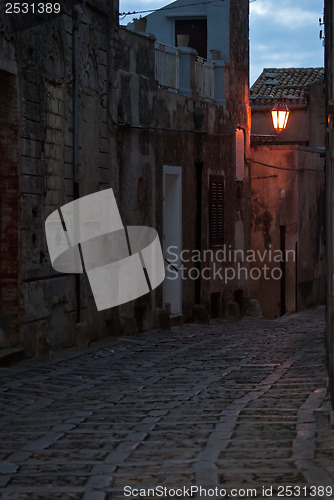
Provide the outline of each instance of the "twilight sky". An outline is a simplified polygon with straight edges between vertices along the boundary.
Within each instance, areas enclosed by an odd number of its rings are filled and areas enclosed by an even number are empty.
[[[323,66],[323,47],[322,42],[319,38],[319,31],[324,28],[319,26],[319,17],[322,17],[324,0],[255,0],[250,5],[250,79],[251,85],[259,75],[264,67],[316,67]],[[120,0],[120,12],[137,11],[141,10],[156,9],[172,2],[168,0]],[[135,16],[128,16],[120,20],[120,24],[127,24]]]

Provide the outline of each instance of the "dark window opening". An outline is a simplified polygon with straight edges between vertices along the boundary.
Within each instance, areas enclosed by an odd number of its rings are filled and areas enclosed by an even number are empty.
[[[186,35],[190,35],[189,46],[190,47],[195,49],[200,57],[207,58],[207,19],[195,19],[193,20],[175,20],[175,47],[177,44],[177,35],[180,34]]]

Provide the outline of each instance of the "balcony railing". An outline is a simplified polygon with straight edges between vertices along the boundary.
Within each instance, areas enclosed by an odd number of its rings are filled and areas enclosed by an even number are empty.
[[[211,61],[198,56],[195,50],[187,47],[173,47],[155,41],[155,78],[159,85],[166,89],[186,95],[190,97],[196,95],[204,99],[210,99],[215,100],[220,103],[224,101],[224,78],[225,64],[221,61]]]
[[[195,64],[195,83],[196,89],[201,97],[205,98],[214,99],[214,63],[206,59],[197,56]]]
[[[177,48],[166,45],[160,43],[156,43],[155,48],[155,77],[158,82],[160,86],[177,91],[179,88],[179,51]]]

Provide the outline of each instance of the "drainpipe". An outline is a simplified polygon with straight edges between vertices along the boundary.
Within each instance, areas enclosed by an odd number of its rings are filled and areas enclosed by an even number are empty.
[[[196,160],[195,164],[196,176],[196,248],[201,254],[202,224],[202,173],[203,169],[202,140],[202,129],[205,112],[203,109],[194,109],[193,116],[197,133],[196,142]],[[201,304],[201,262],[199,261],[196,265],[199,272],[199,277],[195,283],[195,304]]]
[[[79,29],[80,23],[83,13],[83,11],[80,5],[75,5],[73,9],[73,200],[79,198],[79,73],[80,69],[79,52]],[[81,294],[80,278],[80,274],[75,274],[76,304],[76,322],[80,324],[80,316],[81,302],[80,298]]]
[[[202,222],[202,177],[203,163],[204,162],[200,161],[195,162],[196,176],[196,239],[196,248],[201,254]],[[200,260],[195,264],[199,272],[199,277],[195,283],[195,304],[201,304],[201,264]],[[199,134],[198,139],[201,140],[201,136]]]

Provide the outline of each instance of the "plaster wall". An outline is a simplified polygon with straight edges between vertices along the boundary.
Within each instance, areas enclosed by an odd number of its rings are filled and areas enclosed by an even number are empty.
[[[273,261],[269,262],[268,254],[265,260],[270,269],[282,267],[280,262],[275,263],[274,252],[281,249],[281,227],[285,226],[285,249],[292,251],[286,259],[285,268],[285,286],[283,280],[273,279],[252,280],[251,285],[252,297],[258,299],[265,317],[272,318],[280,316],[282,311],[293,312],[323,302],[325,295],[324,230],[325,219],[324,214],[324,159],[320,156],[321,151],[306,147],[282,145],[264,145],[252,147],[252,170],[252,208],[253,212],[252,231],[252,249],[264,256],[265,250],[271,249],[273,253]],[[281,286],[284,286],[285,306],[282,310],[281,297]],[[279,167],[279,169],[270,168],[256,163],[257,162]],[[261,267],[260,258],[253,267]],[[275,272],[276,277],[280,275],[279,271]]]
[[[180,19],[207,19],[207,58],[211,58],[210,49],[216,49],[221,50],[223,60],[229,63],[230,55],[230,33],[229,29],[230,23],[230,0],[214,3],[206,2],[196,5],[191,5],[195,2],[188,0],[177,0],[167,10],[161,9],[147,16],[147,33],[153,34],[157,39],[160,42],[170,46],[175,46],[175,20]],[[134,28],[131,22],[130,28]]]
[[[298,236],[298,185],[297,172],[272,169],[253,162],[251,167],[252,175],[252,207],[253,213],[251,243],[252,249],[260,255],[265,256],[264,263],[269,269],[267,274],[271,279],[265,279],[264,274],[260,280],[251,280],[251,293],[253,298],[259,300],[263,314],[266,318],[274,318],[281,315],[281,291],[282,281],[276,278],[280,276],[281,262],[275,262],[275,250],[281,250],[280,227],[285,226],[285,248],[294,252]],[[257,161],[282,168],[286,167],[297,168],[297,148],[293,146],[260,146],[252,148],[252,158]],[[285,278],[286,312],[291,312],[295,310],[295,262],[290,258],[285,266],[286,271]],[[262,268],[261,257],[252,266]]]
[[[291,107],[291,111],[286,128],[277,139],[283,141],[306,142],[310,140],[310,131],[308,123],[308,110],[306,107],[296,108]],[[257,107],[255,104],[252,108],[252,134],[267,135],[276,135],[276,131],[273,127],[271,114],[270,111],[272,105],[268,107]]]

